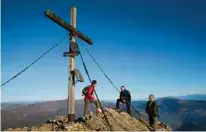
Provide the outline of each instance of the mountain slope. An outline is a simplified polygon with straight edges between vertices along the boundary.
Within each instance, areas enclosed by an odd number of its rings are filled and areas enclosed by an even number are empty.
[[[186,122],[181,125],[177,130],[178,131],[187,131],[189,129],[191,131],[205,131],[206,130],[206,126],[205,123],[206,125],[206,120],[205,120],[201,122],[200,122],[197,124],[190,122]]]
[[[155,130],[149,126],[148,122],[145,121],[141,119],[137,119],[131,116],[124,112],[119,113],[114,110],[110,108],[106,108],[104,109],[107,121],[106,119],[105,121],[105,117],[102,112],[98,114],[96,113],[91,113],[87,115],[87,119],[86,120],[80,119],[82,118],[77,119],[75,123],[73,124],[66,123],[67,121],[66,117],[61,117],[61,118],[54,121],[50,121],[46,124],[42,124],[38,126],[34,126],[29,128],[18,128],[12,129],[12,128],[5,130],[8,131],[20,131],[24,130],[31,131],[53,131],[51,130],[60,131],[66,131],[64,130],[71,131],[110,131],[108,130],[117,131],[146,131]],[[171,131],[171,128],[165,124],[159,124],[156,130],[159,131]]]
[[[204,125],[201,126],[202,122],[204,123],[206,118],[206,101],[199,101],[183,100],[172,98],[162,98],[157,100],[157,104],[159,105],[160,109],[160,120],[166,123],[174,130],[178,130],[179,128],[188,130],[192,130],[194,129],[198,130],[198,126],[204,129]],[[56,117],[61,116],[65,116],[67,113],[66,107],[67,105],[67,100],[62,100],[58,101],[50,101],[34,104],[30,104],[23,106],[11,108],[8,108],[1,110],[2,114],[1,119],[1,125],[3,130],[10,128],[22,127],[27,126],[31,127],[37,125],[45,123],[45,120],[58,118]],[[144,120],[147,120],[148,118],[147,114],[144,112],[146,101],[132,101],[133,106],[132,112],[132,116],[139,118],[139,115],[134,111],[135,107],[142,115]],[[82,117],[84,103],[83,100],[76,100],[76,104],[75,108],[76,112],[76,117]],[[115,103],[103,102],[102,103],[104,107],[113,108],[115,107]],[[187,127],[188,121],[195,125],[195,128]],[[126,111],[126,105],[120,105],[122,111]]]
[[[17,107],[10,108],[6,108],[1,110],[1,124],[2,130],[9,128],[18,127],[22,127],[27,126],[31,127],[32,126],[41,124],[45,122],[45,120],[51,119],[55,119],[58,116],[65,116],[67,113],[67,100],[61,100],[57,101],[51,101],[43,102],[35,104],[30,104]],[[76,117],[80,117],[82,116],[84,103],[83,100],[76,100],[75,104]],[[106,102],[102,102],[102,105],[105,107],[112,107],[115,106],[111,103]]]

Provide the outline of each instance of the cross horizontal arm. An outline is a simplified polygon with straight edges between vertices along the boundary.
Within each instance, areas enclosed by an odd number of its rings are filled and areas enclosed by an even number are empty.
[[[75,28],[73,27],[69,24],[59,17],[54,13],[50,10],[48,8],[45,12],[45,15],[53,21],[64,28],[69,31],[76,36],[80,38],[89,44],[92,45],[92,43],[93,43],[91,39],[90,39],[82,33]]]

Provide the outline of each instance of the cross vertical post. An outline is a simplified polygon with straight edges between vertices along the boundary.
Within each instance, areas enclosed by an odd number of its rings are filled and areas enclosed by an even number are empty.
[[[79,54],[78,49],[78,47],[76,43],[75,37],[77,37],[86,42],[90,45],[94,44],[93,43],[91,39],[76,29],[76,8],[75,6],[71,8],[71,21],[69,25],[66,21],[65,21],[56,15],[55,13],[48,9],[45,11],[45,15],[54,22],[65,29],[70,32],[69,37],[70,38],[69,45],[69,52],[67,52],[63,53],[64,57],[70,56],[69,57],[69,66],[68,89],[67,110],[68,122],[74,122],[75,118],[75,75],[76,73],[76,77],[80,80],[77,81],[83,82],[83,79],[77,69],[75,69],[75,56],[77,56]]]
[[[74,122],[75,118],[75,95],[74,80],[74,76],[75,60],[75,56],[70,56],[69,59],[69,76],[68,93],[68,107],[69,105],[68,110],[68,121],[70,122]],[[71,26],[75,28],[76,28],[76,7],[72,7],[71,10]],[[69,48],[70,50],[71,43],[75,43],[76,39],[75,41],[75,36],[71,33],[70,32],[70,37]]]

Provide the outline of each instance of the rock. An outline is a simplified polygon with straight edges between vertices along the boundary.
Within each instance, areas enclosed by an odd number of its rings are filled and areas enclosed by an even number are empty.
[[[51,125],[49,124],[42,124],[44,125],[40,125],[38,128],[38,131],[51,131],[52,129]]]
[[[10,128],[5,131],[14,131],[14,129],[12,128]]]
[[[131,116],[125,112],[120,112],[110,108],[104,108],[105,117],[103,113],[92,113],[90,112],[87,116],[86,114],[87,119],[85,120],[81,118],[79,118],[74,122],[76,123],[67,123],[67,118],[62,116],[57,119],[53,120],[48,120],[46,123],[39,126],[35,126],[31,128],[26,127],[22,128],[15,128],[17,129],[10,128],[5,131],[30,131],[28,130],[35,131],[110,131],[110,129],[113,131],[153,131],[154,129],[150,126],[148,122],[142,119],[137,119]],[[172,130],[167,124],[163,123],[159,123],[157,126],[156,131],[172,131]]]
[[[33,126],[31,129],[31,131],[38,131],[39,130],[38,127]]]
[[[124,112],[120,112],[120,113],[115,110],[111,109],[105,109],[105,114],[107,118],[104,117],[103,113],[97,115],[97,114],[92,116],[89,120],[86,120],[86,124],[93,130],[101,130],[106,131],[111,129],[114,131],[148,131],[152,129],[147,122],[141,119],[137,119]],[[165,129],[159,126],[158,128],[160,128],[157,130],[166,131],[170,129]],[[108,126],[110,125],[110,129]]]
[[[23,128],[15,128],[11,130],[9,131],[23,131]]]
[[[61,118],[62,122],[67,123],[68,122],[68,118],[62,116]]]
[[[24,126],[23,131],[31,131],[31,128],[27,127],[25,127]]]
[[[86,124],[92,129],[90,130],[100,131],[104,130],[102,131],[107,131],[108,129],[106,125],[104,124],[102,119],[97,117],[98,116],[93,115],[89,120],[86,120]]]

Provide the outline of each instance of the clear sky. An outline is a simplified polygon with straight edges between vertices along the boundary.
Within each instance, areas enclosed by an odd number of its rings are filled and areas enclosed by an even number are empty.
[[[35,59],[67,34],[67,31],[43,15],[46,9],[50,9],[66,21],[70,22],[70,9],[74,3],[77,8],[77,28],[82,32],[94,40],[94,45],[88,47],[97,60],[118,88],[124,84],[130,91],[133,99],[145,98],[152,93],[156,96],[171,96],[202,93],[206,93],[206,1],[201,0],[117,0],[43,0],[1,0],[1,17],[2,23],[1,28],[2,32],[1,36],[2,60],[2,81],[3,83]],[[65,41],[28,70],[8,84],[1,88],[2,101],[37,100],[56,100],[67,98],[68,86],[68,58],[62,57],[63,52],[68,51],[68,40]],[[100,99],[114,100],[118,97],[118,93],[107,80],[82,47],[81,48],[92,78],[98,81],[97,93],[99,94]],[[77,83],[76,88],[75,95],[77,99],[81,99],[81,89],[89,83],[80,60],[80,55],[76,59],[76,66],[83,74],[85,79],[85,83]]]

